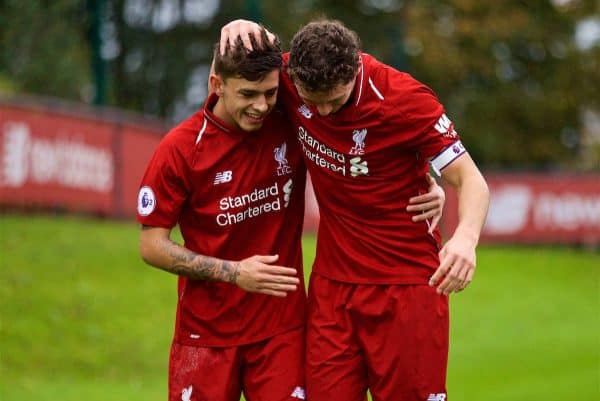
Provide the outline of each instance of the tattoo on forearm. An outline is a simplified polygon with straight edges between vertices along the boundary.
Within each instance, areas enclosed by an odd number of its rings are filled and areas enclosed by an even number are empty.
[[[240,263],[238,262],[232,262],[224,261],[223,264],[223,271],[226,275],[225,277],[225,281],[230,282],[228,283],[236,284],[238,276],[239,276],[240,272]]]
[[[214,280],[227,282],[235,284],[240,273],[240,263],[221,260],[213,257],[200,255],[187,249],[172,241],[162,244],[164,250],[170,258],[170,265],[168,270],[172,273],[202,280]]]

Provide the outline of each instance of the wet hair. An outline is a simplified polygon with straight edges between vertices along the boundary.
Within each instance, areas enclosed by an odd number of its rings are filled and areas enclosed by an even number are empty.
[[[291,44],[288,72],[291,78],[305,89],[312,92],[328,92],[340,84],[346,85],[355,77],[359,67],[360,40],[357,34],[348,28],[340,21],[323,19],[309,23],[300,29],[293,38]]]
[[[279,70],[282,65],[282,53],[279,39],[276,37],[273,42],[269,41],[264,26],[261,30],[261,45],[259,45],[253,35],[249,35],[253,46],[253,51],[248,51],[245,47],[240,37],[237,38],[233,46],[228,45],[225,50],[225,54],[221,55],[219,49],[219,43],[216,43],[213,52],[215,73],[225,80],[232,77],[245,79],[249,81],[261,81],[266,75],[274,70]]]

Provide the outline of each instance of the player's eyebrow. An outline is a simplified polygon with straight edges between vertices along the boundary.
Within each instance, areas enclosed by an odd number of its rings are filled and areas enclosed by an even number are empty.
[[[271,93],[277,91],[278,87],[279,86],[275,86],[264,91],[260,91],[253,89],[242,88],[237,91],[240,93],[246,95],[256,95],[264,93]]]
[[[308,97],[304,96],[300,96],[302,100],[306,103],[315,104],[334,103],[336,103],[341,102],[344,98],[345,95],[342,95],[336,98],[323,101],[316,101]]]

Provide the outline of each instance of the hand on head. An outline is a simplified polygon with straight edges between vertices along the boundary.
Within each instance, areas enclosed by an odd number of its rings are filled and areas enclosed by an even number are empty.
[[[263,27],[255,22],[239,19],[240,20],[235,20],[222,27],[220,41],[220,54],[224,56],[227,46],[233,46],[237,38],[240,37],[246,49],[250,51],[254,50],[252,44],[251,35],[255,38],[257,44],[261,46],[261,31]],[[268,39],[272,42],[276,40],[275,35],[265,29]]]

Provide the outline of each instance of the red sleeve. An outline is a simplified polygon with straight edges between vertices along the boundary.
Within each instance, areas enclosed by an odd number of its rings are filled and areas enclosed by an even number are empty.
[[[386,68],[381,73],[386,75],[387,88],[385,95],[384,105],[385,120],[392,130],[402,134],[401,141],[405,147],[413,149],[427,159],[432,158],[459,139],[451,121],[447,118],[444,108],[430,88],[414,79],[408,74],[399,72],[391,68]]]
[[[184,157],[176,146],[176,132],[172,132],[160,142],[147,168],[140,185],[140,191],[138,197],[137,219],[141,224],[156,227],[171,228],[177,224],[181,209],[189,193],[189,186],[185,180],[187,168]]]

